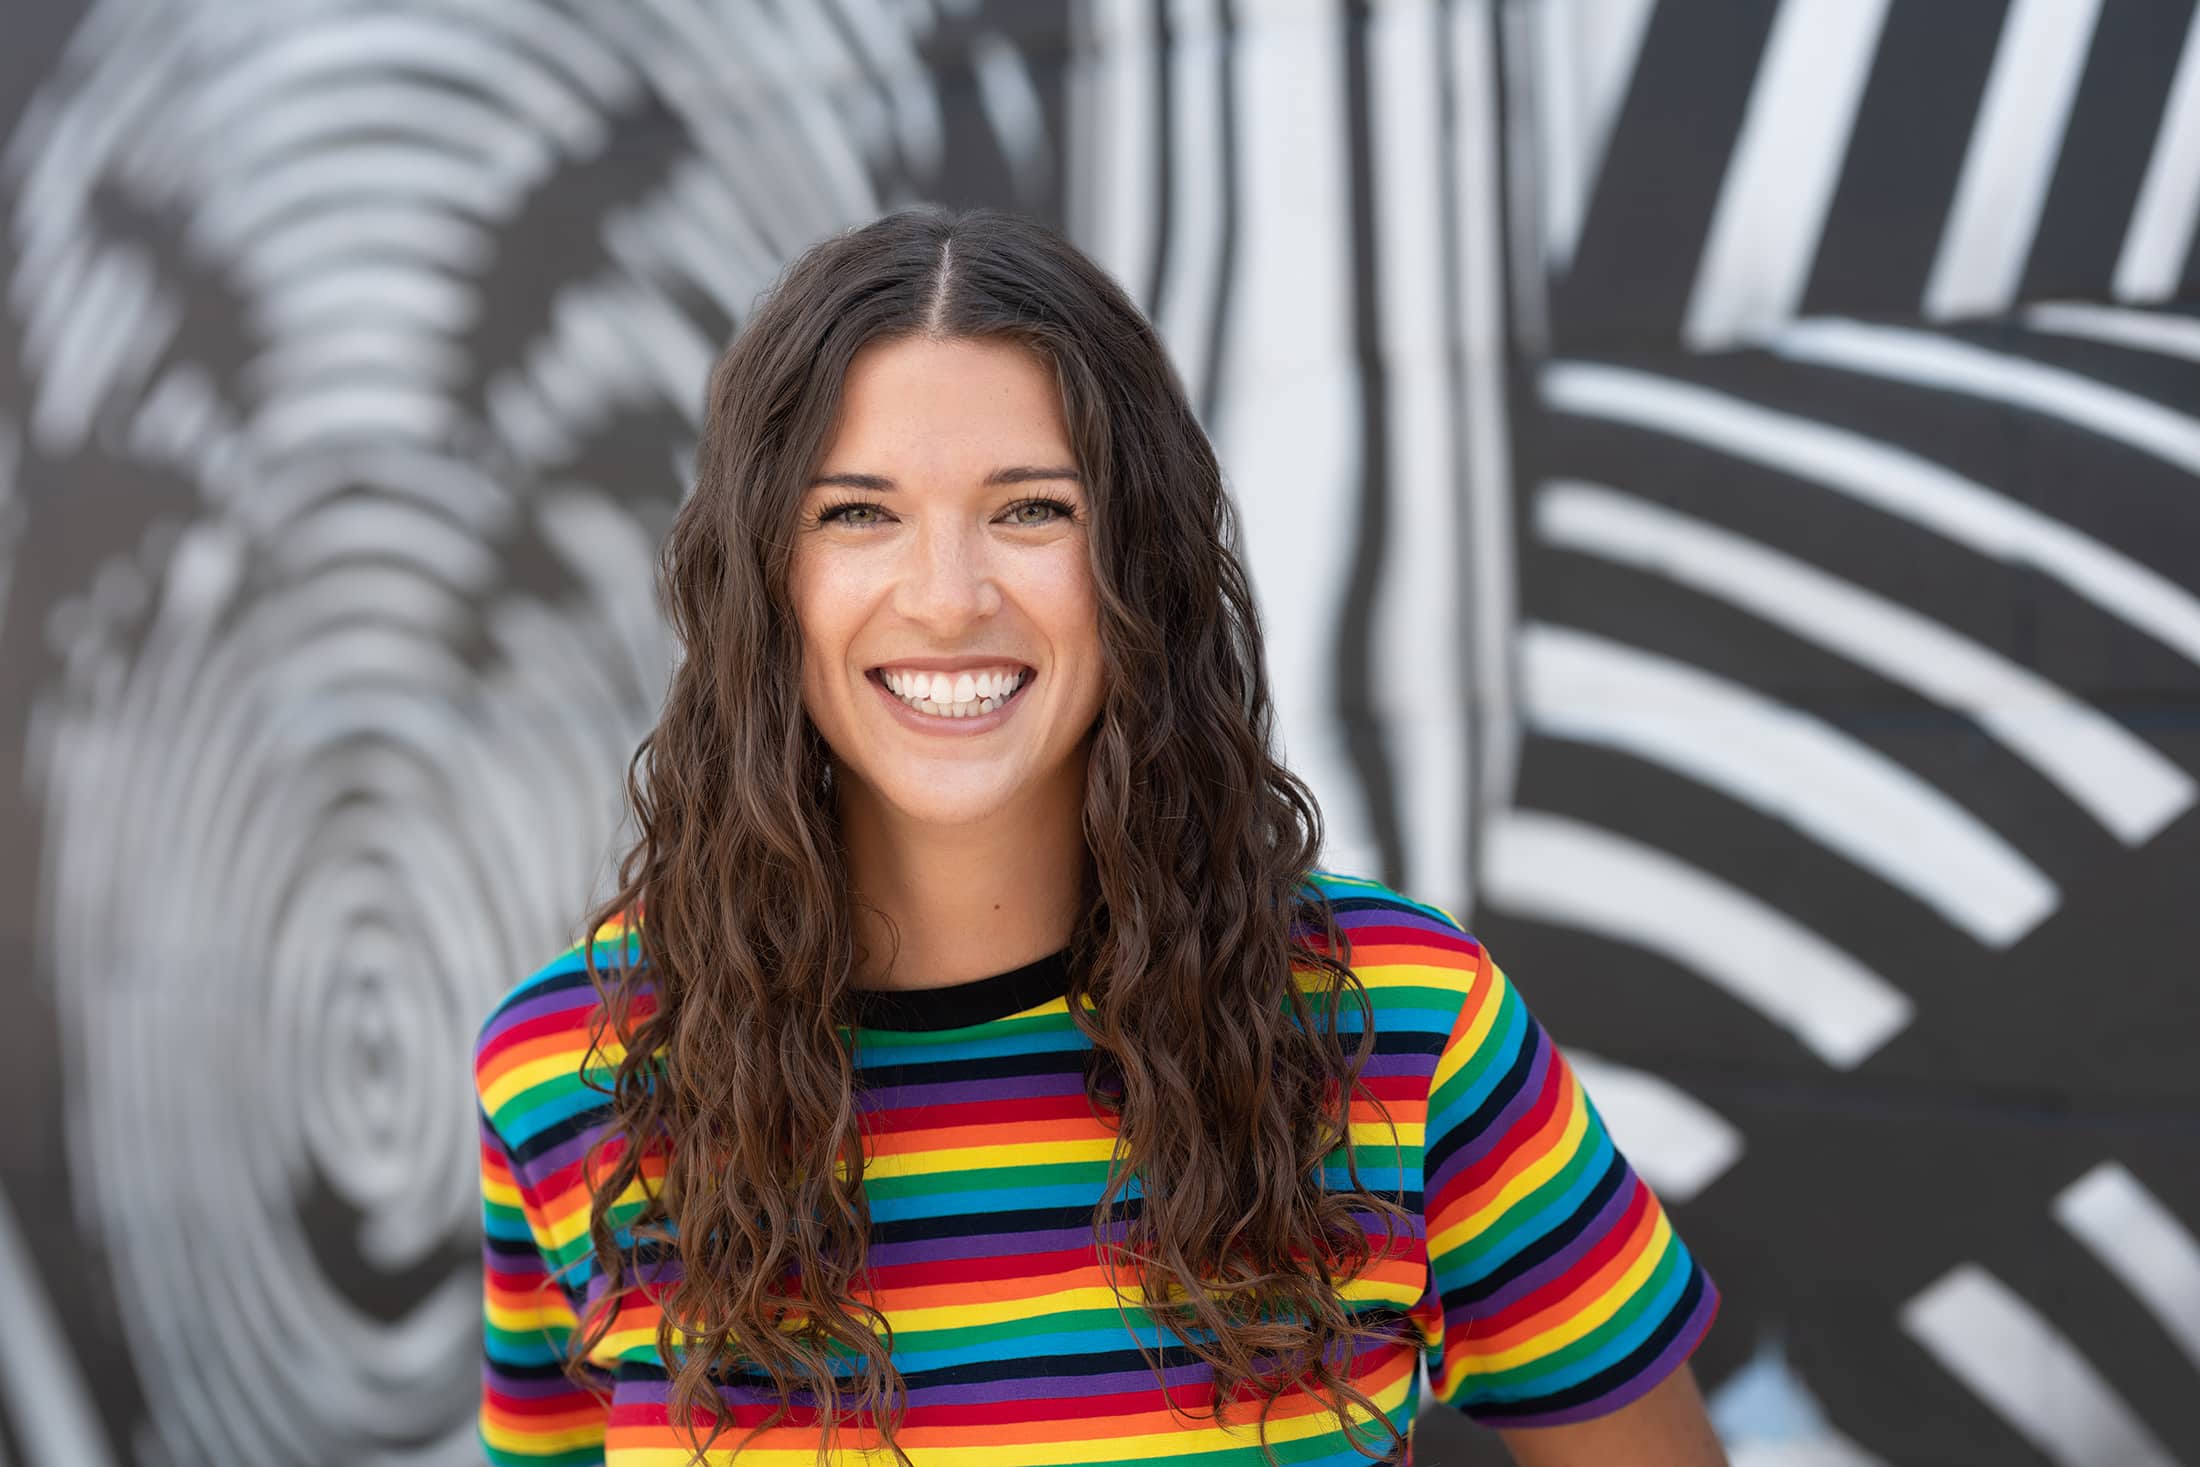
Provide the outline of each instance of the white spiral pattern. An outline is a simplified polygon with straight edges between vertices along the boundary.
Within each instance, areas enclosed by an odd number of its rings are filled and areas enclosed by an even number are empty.
[[[798,7],[674,0],[620,7],[493,0],[251,5],[136,0],[95,7],[14,142],[16,303],[29,396],[20,437],[52,461],[105,456],[171,508],[47,618],[60,676],[36,703],[29,776],[47,806],[43,931],[66,1052],[68,1138],[79,1222],[103,1242],[147,1407],[142,1459],[234,1464],[474,1462],[480,1217],[466,1063],[475,1023],[512,979],[553,951],[608,880],[625,762],[660,702],[671,654],[654,599],[654,545],[680,493],[709,357],[786,257],[817,236],[878,213],[940,160],[940,105],[920,50],[933,12],[878,0]],[[664,443],[660,483],[597,488],[589,473],[635,461],[600,445],[622,426]],[[982,59],[998,109],[1027,93],[1012,45],[987,35]],[[0,431],[0,530],[8,530],[17,431]]]

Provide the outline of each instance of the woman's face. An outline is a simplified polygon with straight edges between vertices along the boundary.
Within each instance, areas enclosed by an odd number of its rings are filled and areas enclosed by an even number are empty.
[[[871,342],[855,356],[846,375],[839,417],[798,515],[789,589],[802,637],[804,706],[834,755],[843,800],[873,801],[910,822],[965,825],[1050,800],[1081,807],[1087,735],[1100,711],[1104,690],[1095,593],[1088,557],[1089,501],[1079,480],[1051,367],[1026,348],[995,340],[919,339]]]

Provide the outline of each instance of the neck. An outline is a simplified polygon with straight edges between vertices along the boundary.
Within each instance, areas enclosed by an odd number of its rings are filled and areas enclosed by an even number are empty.
[[[853,781],[836,776],[835,787],[854,906],[858,985],[867,988],[918,989],[971,981],[1023,965],[1064,948],[1083,908],[1089,858],[1082,831],[1083,766],[1076,760],[1069,771],[1013,808],[968,825],[942,826],[909,821]]]

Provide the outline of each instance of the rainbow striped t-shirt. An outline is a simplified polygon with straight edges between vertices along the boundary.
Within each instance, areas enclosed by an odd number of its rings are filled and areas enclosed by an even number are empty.
[[[1348,1307],[1400,1322],[1392,1341],[1357,1358],[1352,1378],[1404,1434],[1421,1406],[1421,1364],[1435,1397],[1491,1427],[1559,1424],[1614,1411],[1674,1371],[1707,1332],[1719,1293],[1611,1138],[1578,1079],[1484,947],[1445,912],[1374,882],[1317,870],[1372,1002],[1378,1041],[1362,1079],[1388,1109],[1397,1139],[1363,1095],[1350,1119],[1362,1185],[1402,1198],[1416,1225],[1390,1249],[1369,1213],[1376,1262],[1341,1292]],[[1260,1467],[1253,1406],[1215,1414],[1209,1369],[1138,1302],[1110,1291],[1090,1230],[1115,1137],[1084,1100],[1085,1040],[1065,1007],[1066,957],[1059,955],[975,982],[916,992],[862,992],[852,1019],[864,1132],[870,1301],[884,1312],[909,1404],[897,1441],[917,1467],[1026,1467],[1154,1461]],[[631,1288],[586,1366],[608,1403],[565,1379],[557,1363],[595,1289],[580,1160],[607,1120],[606,1099],[581,1073],[595,997],[577,944],[514,987],[482,1025],[475,1052],[485,1230],[485,1364],[477,1430],[490,1463],[682,1467],[691,1453],[669,1422],[656,1307]],[[1304,1395],[1276,1401],[1266,1431],[1279,1463],[1365,1464],[1332,1411]],[[807,1412],[751,1439],[737,1460],[766,1467],[810,1467],[817,1431]],[[730,1421],[708,1458],[720,1464],[777,1397],[733,1381],[719,1387]],[[633,951],[616,923],[595,934],[599,971]],[[846,1462],[880,1441],[867,1422],[842,1424]],[[1371,1446],[1387,1434],[1364,1418],[1351,1429]],[[1338,1027],[1357,1032],[1358,1006],[1345,1004]],[[1341,1148],[1324,1177],[1346,1184]],[[1140,1343],[1162,1366],[1165,1397]]]

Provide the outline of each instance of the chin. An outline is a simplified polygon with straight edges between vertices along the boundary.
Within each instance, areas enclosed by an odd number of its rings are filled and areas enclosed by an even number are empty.
[[[1011,791],[972,791],[961,793],[945,790],[936,785],[912,787],[904,785],[887,787],[888,802],[905,820],[926,825],[949,827],[978,825],[992,819],[1011,802]]]

